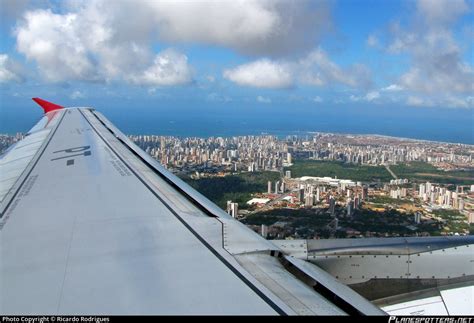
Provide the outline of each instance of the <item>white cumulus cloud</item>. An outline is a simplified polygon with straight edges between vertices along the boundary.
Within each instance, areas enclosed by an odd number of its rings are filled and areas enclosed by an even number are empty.
[[[276,62],[266,59],[262,59],[246,64],[244,64],[232,69],[228,69],[223,72],[224,78],[243,86],[249,86],[261,88],[287,88],[293,86],[293,76],[289,64]]]
[[[329,84],[340,84],[354,88],[367,88],[371,86],[372,82],[371,71],[364,65],[360,64],[356,64],[343,68],[331,60],[326,52],[320,48],[314,50],[298,62],[298,67],[300,76],[300,80],[304,83],[317,86],[321,86]]]
[[[394,84],[392,84],[388,86],[381,89],[382,91],[391,92],[395,92],[402,91],[403,89],[400,85]]]
[[[187,56],[171,49],[167,49],[156,56],[153,62],[153,65],[148,68],[142,73],[138,75],[133,75],[129,78],[133,83],[157,86],[168,86],[184,84],[188,83],[192,81],[192,71],[188,63]]]
[[[71,92],[70,98],[74,100],[79,99],[85,98],[86,97],[84,93],[78,90],[75,90],[75,92],[74,90],[72,94]]]
[[[288,88],[300,83],[316,86],[337,85],[341,85],[353,88],[361,88],[365,89],[370,87],[372,83],[370,70],[364,65],[356,64],[343,68],[331,60],[325,51],[320,48],[312,51],[299,60],[275,60],[263,59],[240,65],[232,69],[225,70],[223,74],[224,78],[240,85],[262,88]]]
[[[163,65],[161,59],[166,53],[154,53],[153,46],[156,42],[201,44],[225,47],[249,55],[281,56],[306,51],[314,45],[331,24],[330,6],[327,1],[291,0],[241,0],[221,2],[216,0],[200,1],[177,0],[173,1],[124,0],[89,0],[61,2],[54,8],[61,8],[55,11],[39,9],[26,11],[18,23],[15,32],[18,51],[37,64],[40,73],[44,79],[54,82],[73,80],[97,82],[125,79],[137,83],[140,79],[145,84],[170,85],[182,84],[190,81],[188,72],[189,67],[183,69],[182,60],[177,61],[177,66]]]
[[[467,3],[463,0],[440,0],[436,1],[426,0],[418,0],[414,21],[408,28],[402,28],[399,23],[392,25],[392,40],[388,46],[388,52],[395,54],[407,54],[411,61],[411,65],[408,70],[401,75],[397,83],[405,90],[419,94],[436,95],[441,93],[445,95],[472,93],[474,89],[474,68],[463,60],[463,50],[454,37],[454,25],[469,9]],[[411,99],[412,103],[417,101]]]
[[[313,98],[313,102],[320,103],[324,102],[323,101],[323,100],[320,96],[316,96]]]
[[[150,13],[153,26],[158,32],[159,38],[167,41],[190,42],[196,42],[221,46],[231,48],[245,54],[258,55],[282,55],[311,48],[331,23],[330,6],[328,1],[290,0],[270,0],[188,1],[184,0],[172,1],[152,1],[142,0],[137,2],[136,6],[145,6]],[[143,25],[148,22],[142,20]]]
[[[257,96],[256,100],[258,101],[256,102],[268,104],[272,102],[270,98],[261,96]]]
[[[136,27],[125,30],[132,20],[136,22],[139,19],[122,19],[123,14],[130,12],[144,14],[139,6],[134,11],[132,3],[125,1],[123,7],[108,4],[98,0],[86,2],[71,12],[60,14],[54,13],[50,10],[37,10],[25,12],[24,18],[18,25],[15,30],[18,51],[25,55],[27,59],[36,62],[41,76],[48,81],[55,82],[75,80],[97,82],[97,81],[124,80],[139,84],[164,86],[189,83],[191,79],[191,69],[188,64],[186,56],[170,49],[154,54],[151,49],[150,37],[145,30]]]
[[[465,97],[467,98],[462,98],[454,96],[449,96],[440,104],[444,104],[448,107],[455,108],[473,108],[474,106],[473,97],[471,96]]]
[[[365,97],[366,100],[370,102],[375,100],[376,99],[380,98],[380,93],[376,91],[372,91],[368,93],[367,94]]]
[[[6,54],[0,54],[0,83],[15,82],[22,82],[24,79],[23,73],[23,69],[19,63],[13,60]]]
[[[418,0],[417,5],[418,10],[421,15],[431,24],[437,25],[444,24],[450,24],[456,21],[459,16],[464,14],[469,11],[469,7],[465,0]]]
[[[89,55],[87,45],[82,37],[86,36],[81,33],[81,18],[76,14],[70,14],[60,15],[52,13],[50,10],[37,10],[27,12],[23,23],[16,31],[18,51],[26,56],[29,60],[33,60],[37,62],[41,74],[47,79],[53,81],[59,81],[67,79],[74,80],[99,80],[98,72],[91,56]]]
[[[364,96],[360,96],[352,95],[348,98],[352,101],[355,102],[364,101],[371,102],[375,101],[381,97],[380,93],[377,91],[370,91]]]
[[[413,13],[407,21],[399,21],[391,23],[389,27],[389,33],[381,39],[387,39],[385,46],[386,53],[394,55],[404,55],[408,63],[406,69],[393,79],[393,83],[385,87],[380,88],[380,94],[384,96],[378,101],[387,100],[393,102],[403,102],[409,106],[468,108],[472,106],[467,98],[474,92],[474,67],[470,61],[465,59],[465,51],[471,49],[462,42],[469,43],[469,32],[457,33],[457,25],[461,23],[470,10],[468,2],[464,0],[416,0],[413,4]],[[367,39],[368,44],[373,40]]]

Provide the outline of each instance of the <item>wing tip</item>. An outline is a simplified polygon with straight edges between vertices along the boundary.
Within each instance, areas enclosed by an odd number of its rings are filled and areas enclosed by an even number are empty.
[[[43,108],[45,114],[49,112],[57,110],[64,109],[64,107],[47,101],[37,97],[31,99],[37,103],[37,104]]]

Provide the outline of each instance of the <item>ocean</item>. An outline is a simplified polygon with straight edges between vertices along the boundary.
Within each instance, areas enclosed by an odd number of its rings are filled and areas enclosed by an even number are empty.
[[[328,107],[311,105],[277,106],[264,104],[243,106],[236,104],[210,104],[195,106],[191,103],[175,105],[135,105],[127,106],[98,102],[94,106],[126,134],[151,134],[187,137],[232,136],[270,134],[279,136],[294,135],[303,135],[309,132],[323,132],[365,134],[375,134],[399,137],[438,141],[470,144],[474,144],[474,119],[473,110],[441,108],[422,108],[387,106],[341,106]],[[28,131],[41,116],[41,110],[32,103],[9,106],[4,102],[0,107],[0,133],[12,133]]]

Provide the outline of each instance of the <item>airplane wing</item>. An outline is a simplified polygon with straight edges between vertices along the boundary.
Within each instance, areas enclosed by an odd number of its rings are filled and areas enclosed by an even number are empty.
[[[280,247],[285,254],[314,264],[326,273],[337,279],[376,304],[391,315],[474,315],[474,235],[462,236],[412,237],[344,239],[298,240],[273,240],[272,242]]]
[[[386,314],[361,296],[313,264],[285,255],[279,247],[261,237],[228,215],[207,199],[165,169],[151,157],[135,145],[100,113],[90,108],[66,108],[35,98],[46,114],[28,133],[26,137],[8,150],[0,160],[0,314],[7,314],[295,314],[325,315],[368,314]]]

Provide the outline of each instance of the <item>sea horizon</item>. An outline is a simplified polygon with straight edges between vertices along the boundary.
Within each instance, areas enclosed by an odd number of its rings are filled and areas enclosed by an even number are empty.
[[[464,109],[448,109],[395,107],[385,106],[374,108],[361,107],[315,108],[308,111],[308,105],[295,105],[291,110],[281,106],[240,106],[236,104],[219,105],[213,104],[198,104],[192,107],[186,104],[176,104],[173,109],[163,109],[161,105],[150,103],[135,106],[129,109],[119,105],[111,105],[91,102],[87,105],[93,106],[120,129],[123,133],[131,135],[160,135],[182,137],[225,137],[266,134],[281,137],[292,135],[304,135],[315,132],[354,135],[375,135],[409,139],[474,145],[474,128],[470,117],[466,118]],[[1,102],[0,107],[0,134],[15,134],[19,132],[27,132],[42,116],[41,110],[28,102],[12,105]]]

